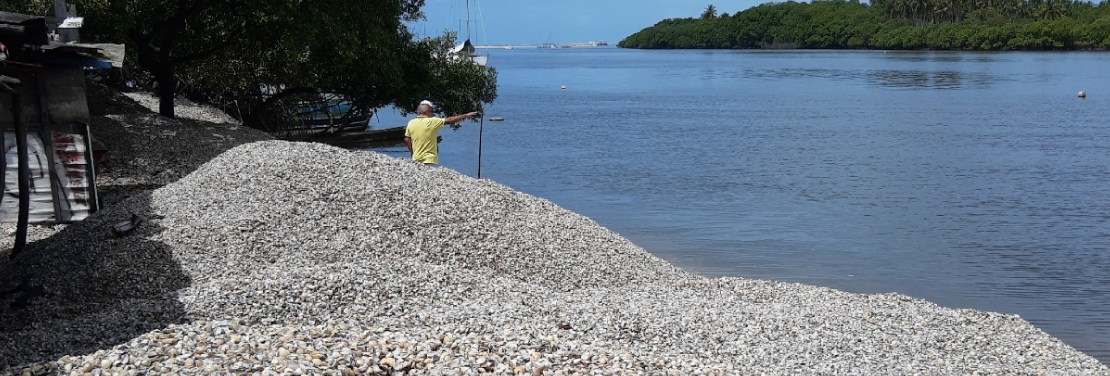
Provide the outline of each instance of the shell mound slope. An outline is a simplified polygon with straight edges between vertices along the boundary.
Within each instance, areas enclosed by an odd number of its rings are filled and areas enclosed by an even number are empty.
[[[31,245],[13,268],[10,280],[26,281],[44,293],[22,305],[0,305],[0,343],[17,343],[21,346],[0,346],[0,375],[104,370],[108,373],[163,374],[479,374],[771,374],[1059,374],[1110,375],[1109,369],[1016,316],[950,308],[896,294],[861,295],[801,284],[733,278],[707,279],[680,270],[585,217],[498,184],[369,152],[351,151],[319,144],[264,141],[236,146],[200,166],[189,175],[152,192],[136,196]],[[136,231],[126,236],[110,236],[109,227],[133,214],[146,218]]]
[[[244,266],[314,262],[336,263],[376,256],[400,257],[508,277],[559,290],[655,282],[673,282],[693,277],[588,219],[540,199],[488,181],[477,180],[444,168],[429,168],[373,152],[351,151],[319,144],[266,141],[236,147],[200,167],[195,173],[154,192],[152,206],[163,218],[166,231],[187,231],[193,234],[167,234],[173,239],[194,239],[193,250],[206,253],[208,244],[227,245],[209,255],[215,265],[222,259]],[[326,252],[307,252],[303,250],[326,248]]]

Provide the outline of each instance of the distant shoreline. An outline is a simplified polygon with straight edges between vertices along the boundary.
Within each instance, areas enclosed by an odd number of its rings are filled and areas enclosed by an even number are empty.
[[[989,52],[998,53],[1021,52],[1110,52],[1110,49],[1099,48],[1093,49],[1068,49],[1046,50],[995,50],[973,49],[934,49],[930,48],[906,49],[866,48],[643,48],[615,47],[619,49],[650,51],[656,50],[663,51],[705,51],[709,50],[718,51],[863,51],[886,52]]]
[[[925,0],[923,5],[908,6],[904,0],[875,0],[869,4],[834,0],[811,3],[767,3],[741,11],[731,16],[727,13],[718,14],[711,6],[698,18],[666,19],[631,35],[618,43],[618,47],[642,49],[851,49],[896,50],[1012,51],[1035,51],[1110,50],[1110,4],[1038,2],[1018,0],[1003,4],[981,3],[953,7],[940,0]]]

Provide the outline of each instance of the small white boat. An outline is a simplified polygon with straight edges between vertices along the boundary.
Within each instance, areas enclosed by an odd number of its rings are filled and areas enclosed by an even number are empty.
[[[476,49],[470,40],[470,13],[469,0],[466,3],[467,18],[466,23],[466,31],[467,39],[462,43],[454,47],[449,53],[452,56],[458,59],[467,59],[472,61],[479,66],[486,66],[488,62],[488,55],[479,55],[476,53]]]
[[[480,66],[486,66],[488,59],[488,55],[480,55],[476,53],[476,48],[471,43],[469,39],[466,39],[463,43],[456,46],[450,51],[450,55],[455,58],[472,60],[476,64]]]

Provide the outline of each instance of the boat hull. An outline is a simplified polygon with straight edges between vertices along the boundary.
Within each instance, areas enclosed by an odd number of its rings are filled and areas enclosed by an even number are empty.
[[[401,126],[392,128],[373,130],[368,130],[339,133],[312,138],[311,140],[337,146],[354,146],[379,143],[394,143],[403,141],[405,133],[406,127]]]

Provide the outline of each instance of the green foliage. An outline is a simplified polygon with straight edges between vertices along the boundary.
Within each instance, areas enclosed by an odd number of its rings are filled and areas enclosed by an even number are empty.
[[[434,50],[432,55],[438,57],[431,63],[433,80],[423,91],[424,95],[420,97],[420,92],[410,91],[404,102],[394,103],[400,108],[414,110],[417,103],[424,98],[436,103],[436,111],[447,116],[461,114],[473,111],[482,111],[482,104],[492,102],[496,97],[496,70],[490,67],[480,66],[464,59],[460,61],[448,57],[447,51],[455,45],[456,41],[453,32],[442,37],[423,41]],[[452,127],[457,128],[462,124],[452,124]]]
[[[53,16],[53,0],[0,0],[0,11],[41,16]]]
[[[126,67],[139,77],[144,77],[159,90],[164,106],[175,93],[223,106],[250,126],[273,130],[289,119],[289,110],[306,101],[318,100],[323,93],[351,102],[354,112],[368,113],[391,104],[405,109],[426,98],[436,101],[441,109],[479,110],[496,97],[496,71],[446,56],[452,36],[417,41],[404,22],[422,18],[423,0],[324,0],[302,1],[278,0],[75,0],[86,19],[83,38],[90,41],[122,42],[127,45],[128,59]],[[168,113],[163,105],[162,114],[172,117],[172,100]]]
[[[618,47],[652,49],[697,49],[712,48],[735,49],[761,48],[995,50],[1110,49],[1110,2],[1093,3],[1067,0],[873,0],[870,5],[854,0],[826,0],[807,3],[793,2],[767,3],[718,19],[681,19],[665,20],[631,35],[618,43]]]

